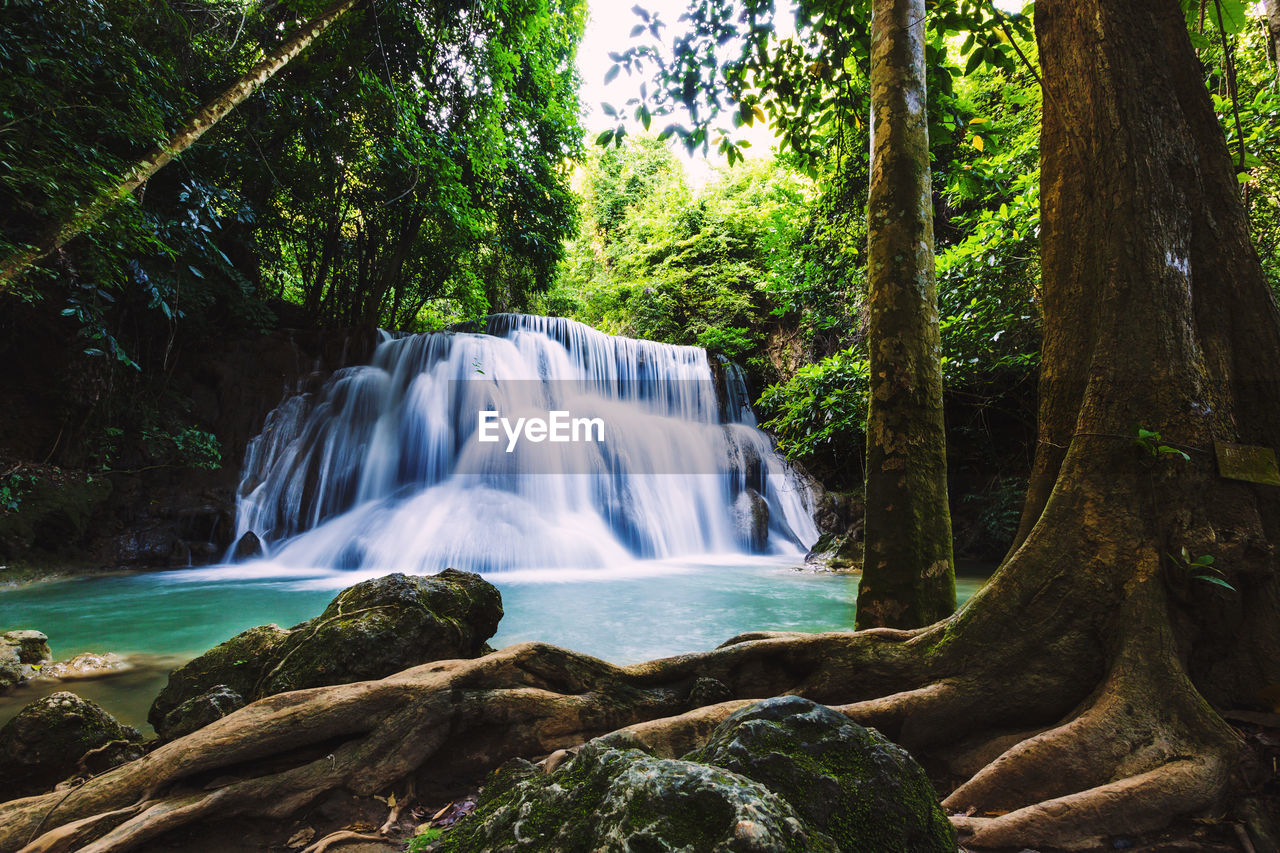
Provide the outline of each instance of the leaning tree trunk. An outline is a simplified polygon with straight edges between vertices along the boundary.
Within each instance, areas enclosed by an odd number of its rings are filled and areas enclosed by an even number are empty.
[[[871,187],[869,196],[868,307],[869,409],[867,423],[866,513],[863,574],[857,600],[857,627],[912,628],[930,624],[949,615],[955,608],[954,566],[948,501],[939,332],[933,250],[932,202],[925,79],[924,0],[876,0],[873,4],[871,79],[872,125]]]
[[[339,18],[355,5],[358,0],[336,0],[222,92],[207,102],[181,127],[166,140],[146,152],[121,179],[104,189],[92,200],[76,207],[64,218],[46,230],[33,246],[16,251],[0,263],[0,292],[8,288],[35,263],[93,225],[105,214],[168,163],[192,145],[206,132],[298,55]]]
[[[1042,207],[1045,333],[1039,453],[1019,546],[983,590],[951,618],[923,629],[806,635],[746,634],[716,650],[622,668],[552,647],[525,643],[476,660],[431,663],[379,681],[293,692],[265,699],[74,789],[0,804],[0,851],[122,851],[195,822],[258,817],[284,821],[341,792],[364,797],[408,790],[457,773],[476,774],[514,755],[534,756],[624,727],[661,755],[680,756],[742,702],[792,691],[829,704],[966,780],[943,803],[954,812],[967,849],[1080,846],[1107,834],[1138,833],[1221,807],[1240,758],[1241,740],[1213,709],[1255,705],[1280,682],[1280,585],[1273,545],[1280,536],[1277,488],[1219,478],[1210,448],[1214,440],[1280,446],[1280,316],[1250,244],[1234,173],[1175,0],[1039,0],[1036,15],[1045,84]],[[1213,555],[1237,593],[1197,580],[1177,558],[1184,546],[1194,556]],[[720,680],[734,700],[698,708],[696,682]],[[1150,453],[1132,440],[1139,425],[1189,454]]]

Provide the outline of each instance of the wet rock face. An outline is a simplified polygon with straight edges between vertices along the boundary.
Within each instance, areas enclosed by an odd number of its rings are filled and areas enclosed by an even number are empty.
[[[499,591],[475,574],[449,569],[430,578],[395,574],[363,582],[340,592],[320,616],[287,630],[271,625],[251,629],[218,646],[171,673],[168,684],[153,703],[147,718],[162,736],[170,739],[192,731],[191,721],[201,721],[195,728],[209,724],[211,709],[234,710],[224,696],[215,703],[202,705],[199,713],[172,714],[180,707],[221,685],[247,702],[284,691],[382,678],[413,666],[437,660],[475,657],[483,653],[503,614]]]
[[[746,777],[708,765],[651,756],[636,749],[615,749],[595,740],[582,748],[573,760],[551,774],[536,773],[530,765],[502,768],[486,789],[479,808],[446,836],[441,853],[487,850],[520,851],[557,851],[561,853],[695,851],[709,853],[834,853],[837,849],[829,838],[809,830],[781,797]]]
[[[741,492],[735,500],[733,509],[740,536],[748,547],[754,552],[760,553],[765,551],[768,544],[770,513],[767,501],[753,488],[747,488]]]
[[[951,853],[957,849],[954,833],[923,770],[905,752],[872,730],[860,727],[830,709],[798,697],[781,697],[744,708],[717,727],[704,747],[678,760],[662,759],[633,748],[636,739],[616,734],[587,743],[571,760],[544,774],[527,762],[510,762],[491,777],[476,812],[448,834],[440,850],[452,853],[475,850],[646,853],[650,851],[699,851],[887,853]]]
[[[52,789],[58,782],[84,772],[94,773],[141,756],[141,736],[137,730],[120,724],[98,705],[68,692],[59,692],[29,704],[0,730],[0,801],[36,794]]]
[[[898,851],[905,853],[952,853],[957,847],[950,822],[938,803],[937,795],[922,768],[907,753],[878,732],[858,725],[831,709],[794,695],[767,700],[734,713],[716,728],[705,747],[685,757],[733,771],[761,783],[787,800],[807,824],[831,836],[842,851]]]
[[[52,657],[47,636],[39,631],[29,630],[19,630],[0,634],[0,691],[4,690],[29,679]]]

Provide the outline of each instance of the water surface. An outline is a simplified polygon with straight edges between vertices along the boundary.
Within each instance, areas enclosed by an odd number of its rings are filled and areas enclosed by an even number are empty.
[[[529,640],[547,641],[621,664],[709,649],[742,632],[764,630],[815,632],[852,629],[858,576],[797,570],[795,559],[738,556],[720,561],[648,561],[613,570],[537,570],[498,572],[485,576],[502,592],[505,614],[491,645],[498,647]],[[136,666],[132,671],[96,680],[31,685],[0,696],[0,724],[33,698],[66,688],[102,704],[123,721],[150,731],[145,722],[146,710],[172,668],[247,628],[273,622],[287,627],[319,614],[339,590],[364,578],[360,573],[274,570],[268,565],[253,563],[235,566],[52,582],[0,593],[0,630],[32,628],[46,632],[57,660],[85,651],[120,653]],[[966,601],[983,581],[964,576],[957,581],[959,598]]]

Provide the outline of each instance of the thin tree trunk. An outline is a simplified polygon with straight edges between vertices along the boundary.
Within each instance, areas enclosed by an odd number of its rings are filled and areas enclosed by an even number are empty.
[[[358,0],[337,0],[303,26],[277,49],[265,57],[220,94],[208,101],[168,139],[146,152],[120,180],[101,192],[90,202],[76,207],[70,214],[50,228],[34,245],[16,252],[0,263],[0,291],[5,290],[33,264],[96,223],[102,216],[173,159],[192,145],[206,132],[298,55],[339,18],[354,6]]]
[[[864,571],[857,603],[857,627],[919,627],[946,617],[955,607],[952,537],[947,497],[945,437],[933,244],[932,205],[924,62],[924,0],[875,0],[873,5],[871,91],[872,109],[872,173],[869,201],[869,408]]]

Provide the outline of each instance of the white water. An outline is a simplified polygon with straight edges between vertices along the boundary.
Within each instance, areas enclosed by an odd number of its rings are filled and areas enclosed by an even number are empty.
[[[725,363],[715,371],[704,350],[605,335],[568,319],[499,314],[486,320],[486,334],[447,332],[385,340],[369,365],[339,370],[318,394],[292,396],[274,411],[248,449],[238,500],[238,539],[251,530],[266,544],[268,554],[251,569],[284,574],[323,571],[346,577],[390,572],[433,573],[449,567],[482,572],[624,570],[640,561],[657,569],[660,561],[753,554],[800,555],[817,538],[809,492],[756,427],[740,369]],[[574,417],[599,417],[607,426],[602,443],[520,443],[508,454],[505,434],[497,445],[476,441],[477,412],[494,409],[509,419],[567,410]],[[768,536],[763,543],[751,533],[752,506],[762,498],[768,505]]]

